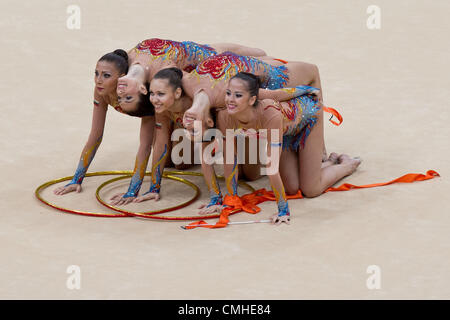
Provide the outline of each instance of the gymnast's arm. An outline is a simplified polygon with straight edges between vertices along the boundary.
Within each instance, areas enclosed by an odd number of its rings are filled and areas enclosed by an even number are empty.
[[[223,208],[223,199],[222,195],[217,179],[214,169],[213,163],[209,163],[204,157],[201,166],[204,179],[209,191],[210,195],[210,200],[208,204],[203,204],[198,208],[201,209],[198,214],[209,214],[215,212],[220,212]],[[215,148],[215,156],[219,156],[223,151],[223,135],[225,131],[224,128],[226,127],[225,118],[227,115],[227,110],[222,110],[218,112],[216,122],[216,126],[221,134],[219,136],[215,136],[215,141],[213,144]],[[205,154],[204,150],[207,144],[210,144],[206,142],[202,144],[202,154]],[[210,154],[207,151],[206,154]]]
[[[153,144],[151,179],[150,189],[142,195],[136,198],[133,202],[140,202],[153,199],[157,202],[160,198],[161,181],[166,160],[169,155],[169,151],[168,149],[170,138],[171,121],[168,113],[164,114],[156,114],[155,133],[155,140]]]
[[[91,130],[87,141],[82,151],[78,165],[78,166],[72,180],[67,185],[59,187],[54,190],[54,194],[61,195],[74,191],[79,192],[82,190],[81,185],[90,164],[91,163],[102,140],[108,105],[104,100],[94,94],[94,103],[92,121]]]
[[[222,140],[224,141],[222,151],[223,151],[224,167],[224,174],[228,195],[233,196],[238,196],[237,187],[238,189],[238,170],[236,148],[234,135],[232,135],[232,141],[227,141],[226,129],[235,129],[228,120],[229,119],[228,114],[226,110],[223,111],[224,115],[221,117],[217,117],[219,118],[218,125],[219,130],[220,130],[225,138]],[[222,119],[227,119],[224,121],[219,121]]]
[[[194,130],[194,125],[196,120],[202,121],[205,114],[207,110],[211,109],[211,101],[205,89],[203,88],[198,88],[193,95],[192,100],[192,104],[190,108],[184,113],[183,118],[183,124],[186,129],[190,130]]]
[[[192,102],[192,105],[190,109],[193,109],[201,111],[205,110],[205,108],[210,108],[211,106],[211,101],[207,92],[203,88],[199,88],[194,95]]]
[[[152,148],[155,124],[155,116],[145,116],[141,118],[140,139],[140,143],[135,162],[135,166],[128,190],[126,193],[120,193],[113,196],[110,200],[112,205],[124,205],[133,201],[139,193],[145,174],[149,158]]]
[[[262,100],[267,99],[272,99],[278,101],[285,101],[304,95],[312,95],[315,99],[319,99],[320,90],[314,87],[306,86],[300,85],[302,86],[298,86],[291,88],[284,88],[272,90],[268,89],[259,89],[258,99]]]
[[[278,209],[278,213],[273,215],[271,218],[273,223],[277,225],[281,224],[283,222],[290,223],[290,213],[283,183],[279,172],[280,156],[281,158],[283,135],[283,117],[280,112],[278,113],[270,119],[264,126],[267,130],[267,157],[269,161],[266,165],[266,174],[268,177],[277,202]],[[275,131],[271,132],[273,128]]]

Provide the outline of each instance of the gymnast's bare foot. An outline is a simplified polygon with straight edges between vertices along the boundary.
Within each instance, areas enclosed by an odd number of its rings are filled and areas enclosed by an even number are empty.
[[[342,154],[338,157],[337,162],[338,164],[347,165],[349,166],[349,171],[348,175],[352,174],[357,168],[361,163],[363,161],[358,157],[349,157],[351,156],[344,154]]]
[[[325,162],[329,160],[325,146],[324,146],[322,158],[322,162]]]
[[[333,151],[325,161],[322,161],[322,165],[321,168],[325,168],[338,163],[338,161],[339,155],[336,153],[334,152]]]
[[[327,161],[329,161],[333,163],[334,164],[338,163],[339,155],[337,153],[333,152],[331,153],[330,154]]]

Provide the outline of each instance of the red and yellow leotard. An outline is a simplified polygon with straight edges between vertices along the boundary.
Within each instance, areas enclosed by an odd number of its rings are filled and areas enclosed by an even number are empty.
[[[137,44],[133,50],[138,54],[145,53],[151,56],[153,60],[159,60],[163,62],[174,62],[179,68],[188,72],[192,71],[196,66],[209,57],[218,54],[211,46],[199,44],[189,41],[178,42],[178,41],[167,40],[155,38],[144,40]]]

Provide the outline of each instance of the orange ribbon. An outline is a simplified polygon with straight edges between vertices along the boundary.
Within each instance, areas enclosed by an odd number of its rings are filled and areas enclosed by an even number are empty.
[[[331,121],[332,117],[328,120],[332,123],[337,126],[338,126],[343,122],[343,118],[341,114],[335,109],[327,107],[324,106],[323,109],[324,112],[327,112],[332,114],[332,116],[334,116],[340,121],[338,122],[332,120]],[[287,61],[282,59],[276,58],[273,59],[282,62],[283,64],[287,64],[289,62]]]
[[[186,226],[185,229],[193,229],[198,227],[211,228],[222,228],[228,225],[230,213],[234,213],[244,211],[248,213],[255,214],[261,211],[257,204],[267,201],[276,201],[273,191],[268,191],[265,189],[260,189],[251,193],[241,196],[243,197],[226,195],[224,199],[224,204],[228,206],[222,210],[219,220],[215,225],[211,225],[204,221],[196,221]],[[354,189],[370,188],[388,185],[396,183],[411,183],[417,181],[422,181],[432,179],[441,175],[433,170],[428,170],[425,175],[421,174],[412,173],[404,175],[398,178],[387,182],[370,184],[358,186],[353,184],[345,183],[337,187],[331,187],[324,191],[324,193],[332,191],[347,191]],[[287,199],[299,199],[304,198],[300,190],[294,195],[287,195]]]
[[[336,109],[328,107],[323,106],[323,111],[326,112],[330,113],[332,115],[330,119],[328,120],[332,123],[337,126],[341,125],[343,121],[343,117],[342,116]],[[335,116],[338,120],[339,122],[332,120],[333,116]]]
[[[288,61],[281,59],[274,58],[274,60],[276,60],[282,62],[283,64],[287,64],[288,62]]]
[[[338,111],[332,108],[326,107],[324,105],[323,110],[325,112],[327,112],[332,114],[332,117],[328,120],[332,123],[337,126],[338,126],[343,122],[343,118]],[[282,59],[276,58],[273,59],[276,60],[283,63],[283,64],[287,64],[289,62],[287,61]],[[333,120],[331,120],[334,115],[339,121],[340,122],[337,122]]]

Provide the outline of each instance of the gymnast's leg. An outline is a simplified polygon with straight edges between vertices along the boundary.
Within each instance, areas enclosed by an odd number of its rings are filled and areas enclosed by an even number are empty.
[[[285,190],[286,195],[292,195],[297,193],[300,187],[299,182],[299,178],[298,157],[297,153],[289,148],[283,148],[283,150],[280,159],[279,171]]]
[[[213,48],[219,53],[225,52],[226,51],[230,51],[236,54],[244,56],[253,56],[255,57],[266,56],[266,52],[264,50],[257,48],[253,48],[240,45],[231,43],[219,43],[210,45]]]
[[[299,181],[299,187],[305,197],[315,197],[321,194],[328,188],[344,177],[353,173],[362,161],[355,159],[347,155],[343,155],[339,156],[338,163],[327,166],[322,169],[322,159],[324,135],[323,128],[323,110],[322,108],[317,113],[318,119],[306,140],[304,147],[299,149],[298,153]]]
[[[245,150],[241,150],[245,153],[245,163],[239,165],[239,179],[243,179],[249,181],[255,181],[261,177],[261,162],[259,158],[259,144],[257,139],[255,138],[250,139],[249,137],[245,137]],[[250,140],[252,140],[252,146],[250,146]],[[253,160],[250,156],[254,156]],[[240,151],[238,148],[238,152]]]

